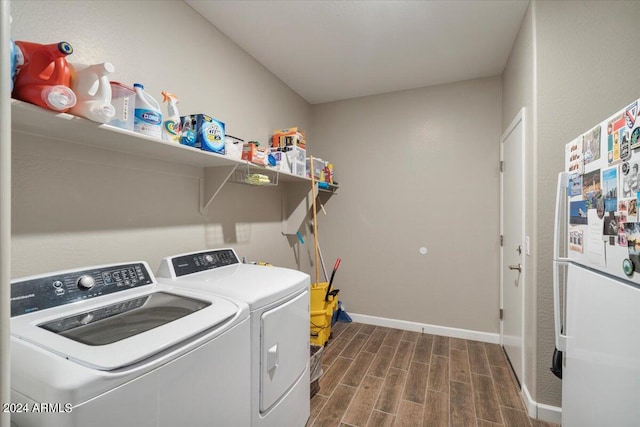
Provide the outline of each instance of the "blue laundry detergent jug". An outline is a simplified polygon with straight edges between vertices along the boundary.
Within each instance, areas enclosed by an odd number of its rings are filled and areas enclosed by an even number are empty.
[[[11,91],[13,91],[14,80],[16,75],[18,66],[21,61],[18,59],[22,56],[19,49],[14,42],[13,39],[10,39],[10,46],[11,68]]]

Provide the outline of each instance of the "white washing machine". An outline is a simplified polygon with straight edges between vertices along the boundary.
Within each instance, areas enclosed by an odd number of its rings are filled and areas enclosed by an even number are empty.
[[[253,427],[293,427],[304,426],[310,414],[309,375],[309,275],[296,270],[240,263],[235,251],[231,249],[218,249],[177,255],[163,259],[157,273],[158,281],[164,284],[231,297],[248,303],[251,314],[251,414]]]
[[[11,420],[17,427],[124,427],[229,426],[246,427],[250,422],[250,383],[249,370],[250,326],[248,304],[190,289],[157,284],[146,262],[133,262],[75,269],[14,280],[11,285]]]

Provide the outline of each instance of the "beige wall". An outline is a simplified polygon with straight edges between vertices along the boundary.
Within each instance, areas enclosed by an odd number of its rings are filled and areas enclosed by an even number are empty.
[[[84,265],[143,259],[155,270],[162,256],[209,247],[231,246],[251,260],[264,260],[286,266],[309,270],[308,256],[299,256],[281,234],[281,189],[258,189],[227,183],[206,217],[199,214],[199,181],[202,169],[19,135],[14,132],[12,277]],[[140,82],[160,102],[160,91],[168,90],[179,95],[181,114],[206,113],[226,122],[228,134],[264,142],[274,129],[294,125],[310,128],[310,107],[305,101],[181,1],[145,2],[108,2],[16,1],[11,3],[12,25],[11,31],[13,39],[49,43],[66,40],[74,47],[74,53],[67,59],[81,63],[112,62],[117,70],[111,79],[127,83]]]
[[[640,36],[638,21],[640,14],[640,2],[634,1],[564,1],[556,2],[538,1],[536,5],[538,135],[538,200],[537,211],[539,215],[537,316],[538,340],[537,351],[538,401],[542,403],[557,403],[559,387],[549,370],[551,354],[554,347],[552,300],[552,233],[554,198],[557,173],[564,169],[563,155],[565,143],[588,130],[611,114],[639,97],[640,77],[638,70],[640,63],[640,52],[631,40],[638,40]]]
[[[527,204],[532,207],[526,226],[532,233],[534,271],[528,272],[527,283],[533,284],[527,295],[527,325],[535,328],[527,330],[527,373],[532,372],[534,376],[526,384],[534,400],[542,404],[561,406],[561,383],[549,371],[554,344],[552,286],[552,240],[554,197],[557,174],[563,169],[563,149],[566,142],[585,132],[612,113],[638,97],[640,53],[628,40],[638,40],[640,30],[636,22],[640,12],[640,1],[533,1],[503,75],[503,130],[508,125],[511,116],[521,106],[532,106],[533,124],[531,146],[527,149],[528,161],[533,166],[526,182],[531,184],[527,196]],[[535,346],[531,348],[531,340],[535,335]]]
[[[317,156],[335,162],[337,180],[341,184],[340,194],[327,202],[328,217],[320,216],[320,245],[329,265],[337,256],[343,259],[335,285],[342,290],[342,300],[349,312],[498,334],[499,277],[498,273],[499,215],[499,144],[501,120],[501,81],[495,77],[313,106],[311,149]],[[427,247],[427,255],[419,254],[419,247]]]
[[[344,188],[326,204],[331,216],[320,220],[320,241],[329,268],[338,255],[345,259],[337,278],[349,310],[360,313],[487,332],[497,333],[498,142],[500,127],[500,80],[493,78],[349,101],[336,109],[349,106],[343,122],[324,116],[333,106],[317,106],[313,131],[310,106],[182,2],[159,2],[153,10],[144,2],[12,2],[13,38],[46,43],[67,40],[75,49],[70,61],[90,63],[108,60],[117,67],[112,79],[129,83],[140,81],[157,99],[164,88],[179,95],[181,113],[205,112],[226,122],[229,134],[263,141],[273,129],[294,124],[311,131],[311,152],[335,161]],[[257,189],[227,183],[204,218],[198,211],[201,169],[14,134],[13,249],[13,277],[90,264],[138,259],[148,260],[154,269],[163,255],[229,244],[250,259],[262,259],[311,272],[312,238],[304,246],[292,248],[280,232],[280,189]],[[190,31],[170,30],[168,22]],[[417,252],[422,245],[429,249],[424,257]]]
[[[536,384],[536,286],[537,237],[535,204],[537,200],[535,182],[536,171],[537,167],[535,145],[535,46],[534,27],[535,4],[531,3],[527,11],[517,38],[502,76],[502,130],[506,131],[513,119],[524,106],[525,110],[525,150],[526,170],[525,185],[526,189],[525,200],[525,234],[530,237],[531,255],[527,257],[527,265],[525,281],[525,345],[524,354],[525,360],[523,384],[535,400]]]

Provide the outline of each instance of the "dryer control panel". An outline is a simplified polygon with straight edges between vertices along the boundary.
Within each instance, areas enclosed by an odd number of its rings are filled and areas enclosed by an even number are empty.
[[[45,309],[105,295],[124,290],[154,283],[153,277],[142,262],[129,264],[103,266],[86,269],[64,271],[45,276],[23,280],[19,279],[11,283],[11,316],[13,317]]]
[[[238,259],[235,253],[232,249],[221,249],[190,254],[177,257],[171,259],[176,278],[186,275],[230,265],[239,263]]]

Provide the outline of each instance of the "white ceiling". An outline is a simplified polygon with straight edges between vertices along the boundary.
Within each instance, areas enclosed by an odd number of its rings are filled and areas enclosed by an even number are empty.
[[[500,75],[504,68],[530,0],[501,0],[343,1],[295,0],[277,1],[217,1],[185,0],[188,4],[306,100],[313,104],[484,77]]]

